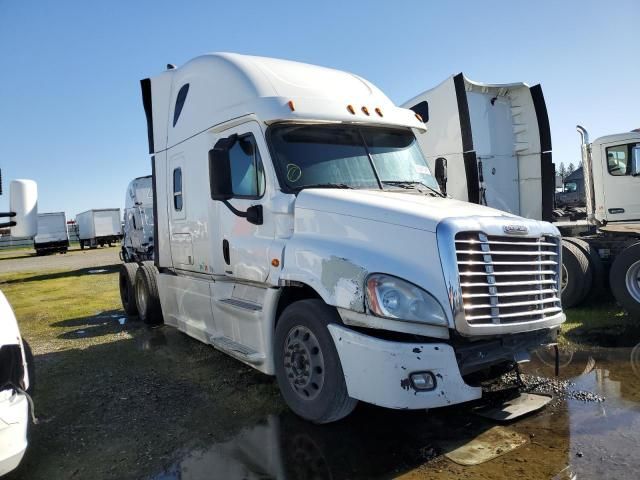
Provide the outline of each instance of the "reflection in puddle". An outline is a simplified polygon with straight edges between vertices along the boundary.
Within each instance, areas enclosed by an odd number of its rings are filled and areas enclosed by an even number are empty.
[[[597,349],[566,355],[562,358],[561,376],[570,380],[576,389],[607,398],[605,402],[588,402],[574,398],[569,398],[506,426],[526,441],[523,445],[493,460],[470,467],[455,464],[444,457],[452,447],[466,444],[494,427],[495,423],[473,415],[468,407],[460,406],[423,412],[393,411],[362,405],[352,416],[341,422],[320,426],[307,423],[287,412],[281,415],[272,415],[252,426],[241,430],[228,440],[207,446],[201,444],[187,445],[176,451],[177,462],[152,478],[156,480],[189,479],[359,479],[400,477],[404,479],[477,477],[488,478],[555,478],[559,479],[592,478],[635,479],[640,468],[640,383],[637,376],[639,352],[626,349]],[[526,366],[524,373],[533,376],[552,376],[556,364],[543,353]],[[161,330],[148,336],[148,342],[166,340]]]

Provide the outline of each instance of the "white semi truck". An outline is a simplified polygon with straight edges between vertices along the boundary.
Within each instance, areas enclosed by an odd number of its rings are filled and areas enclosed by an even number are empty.
[[[51,213],[38,213],[38,229],[37,234],[34,238],[34,248],[37,255],[60,252],[61,253],[67,253],[69,245],[69,238],[67,228],[66,217],[64,212],[55,212]]]
[[[550,223],[527,219],[479,205],[443,197],[411,130],[424,131],[425,125],[409,110],[396,107],[376,86],[353,74],[290,61],[223,53],[204,55],[141,82],[152,164],[155,254],[153,263],[123,264],[120,283],[124,307],[149,323],[165,322],[265,373],[275,375],[286,403],[301,417],[321,424],[348,416],[359,400],[394,409],[424,409],[465,402],[482,397],[477,375],[497,375],[513,367],[531,349],[554,341],[565,316],[560,303],[560,234]]]
[[[21,335],[16,317],[5,295],[0,290],[0,477],[13,470],[20,464],[28,444],[27,432],[33,405],[31,398],[34,392],[35,374],[33,354],[27,342]],[[10,185],[10,211],[0,213],[0,218],[9,217],[9,222],[0,222],[0,228],[10,227],[12,236],[30,238],[35,236],[38,228],[37,199],[37,184],[31,180],[13,180]],[[2,193],[2,182],[0,173],[0,196]]]
[[[583,138],[582,150],[587,218],[582,221],[554,217],[554,170],[551,154],[551,138],[546,106],[540,85],[530,87],[525,83],[488,84],[471,81],[459,73],[406,102],[404,106],[421,113],[427,130],[417,138],[441,186],[454,198],[470,201],[534,219],[553,221],[563,236],[563,282],[562,299],[564,307],[571,307],[603,291],[608,280],[612,293],[621,305],[632,314],[640,315],[640,131],[602,137],[589,144],[587,130],[577,127]]]
[[[78,231],[80,247],[82,250],[86,246],[96,249],[98,245],[102,247],[105,245],[111,246],[121,240],[122,236],[122,229],[120,208],[112,208],[110,209],[94,209],[76,214],[76,222],[78,226]]]
[[[123,224],[124,233],[121,250],[121,259],[125,262],[136,262],[153,260],[154,242],[154,226],[153,203],[152,178],[150,175],[133,179],[128,185],[126,194]]]

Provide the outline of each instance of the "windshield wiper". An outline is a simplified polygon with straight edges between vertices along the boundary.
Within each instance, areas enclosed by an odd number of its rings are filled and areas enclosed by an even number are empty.
[[[414,189],[420,191],[420,189],[416,186],[421,186],[427,188],[431,192],[437,196],[444,198],[447,196],[435,189],[419,181],[388,181],[382,180],[381,183],[396,186],[400,188],[407,189]]]
[[[351,186],[343,183],[322,183],[320,184],[315,184],[305,185],[301,187],[300,186],[300,190],[310,188],[326,188],[347,189],[351,189],[355,188]]]

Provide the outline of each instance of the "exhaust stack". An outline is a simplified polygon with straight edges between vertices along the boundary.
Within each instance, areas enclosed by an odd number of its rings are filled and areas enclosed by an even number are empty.
[[[592,165],[591,146],[589,142],[589,137],[588,133],[584,127],[577,125],[576,128],[581,137],[581,141],[582,161],[583,167],[585,188],[586,206],[587,220],[589,224],[598,226],[599,222],[595,219],[595,202],[594,183],[592,169]]]

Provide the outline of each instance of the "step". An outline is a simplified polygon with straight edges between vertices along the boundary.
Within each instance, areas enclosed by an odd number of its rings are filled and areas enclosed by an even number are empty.
[[[251,364],[256,365],[262,364],[265,360],[265,355],[245,345],[239,343],[225,336],[219,336],[215,337],[213,335],[210,339],[211,344],[216,348],[234,357]]]

